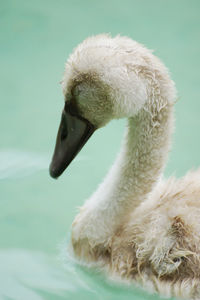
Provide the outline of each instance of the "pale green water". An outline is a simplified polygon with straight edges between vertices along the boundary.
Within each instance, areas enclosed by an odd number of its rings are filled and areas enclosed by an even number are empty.
[[[65,61],[72,49],[87,36],[103,32],[128,35],[155,50],[157,54],[168,66],[177,85],[180,100],[176,105],[176,132],[174,136],[173,148],[165,175],[173,174],[182,175],[190,168],[199,166],[200,90],[199,80],[200,58],[200,1],[173,0],[163,1],[157,0],[147,1],[116,0],[86,1],[48,0],[22,1],[6,0],[0,2],[0,126],[1,130],[0,151],[0,300],[85,299],[99,300],[132,299],[158,299],[138,290],[109,283],[101,276],[76,265],[70,258],[64,262],[60,257],[61,242],[69,236],[70,227],[78,206],[90,195],[105,174],[118,151],[123,131],[124,121],[114,122],[94,135],[64,175],[56,182],[48,176],[48,167],[52,154],[63,102],[59,82],[62,76]]]

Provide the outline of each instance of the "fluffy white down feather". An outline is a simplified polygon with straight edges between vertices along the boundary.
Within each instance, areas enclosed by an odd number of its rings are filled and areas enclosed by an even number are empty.
[[[162,175],[170,148],[171,136],[174,126],[173,107],[176,97],[176,90],[167,70],[161,61],[142,45],[126,37],[117,36],[112,38],[108,35],[98,35],[85,40],[74,50],[67,62],[63,82],[63,90],[67,102],[70,97],[75,97],[77,106],[83,117],[99,128],[106,125],[111,119],[124,118],[128,119],[122,146],[117,158],[108,174],[97,190],[86,202],[73,222],[72,231],[72,244],[76,257],[85,262],[103,267],[112,274],[140,284],[148,289],[156,291],[167,296],[172,296],[195,299],[199,299],[200,259],[200,171],[191,172],[181,179],[170,178],[166,181],[162,180]]]

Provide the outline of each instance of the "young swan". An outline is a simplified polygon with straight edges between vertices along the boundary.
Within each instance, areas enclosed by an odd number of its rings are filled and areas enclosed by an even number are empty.
[[[110,120],[127,117],[128,122],[121,150],[114,164],[101,185],[81,209],[72,226],[72,244],[75,255],[83,261],[105,267],[111,273],[139,283],[146,287],[168,296],[176,296],[195,299],[200,299],[200,203],[199,199],[200,191],[200,172],[189,173],[183,178],[179,180],[172,178],[166,181],[160,179],[167,159],[173,128],[173,109],[176,93],[173,81],[170,79],[166,67],[150,51],[131,39],[119,36],[112,38],[107,35],[100,35],[87,39],[75,49],[67,62],[63,83],[63,87],[65,98],[65,104],[53,159],[50,168],[51,176],[58,177],[69,164],[93,132],[97,129],[107,124]]]

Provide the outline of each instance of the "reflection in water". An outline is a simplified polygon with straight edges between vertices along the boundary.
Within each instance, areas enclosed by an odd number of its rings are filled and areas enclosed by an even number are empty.
[[[87,299],[95,299],[91,296],[94,294],[91,288],[76,275],[75,265],[73,265],[73,262],[65,265],[65,269],[63,269],[56,259],[37,252],[31,252],[17,249],[15,250],[0,250],[0,299],[3,300],[11,299],[18,300],[22,300],[63,299],[73,299],[73,295],[78,294],[83,292],[83,297],[80,298],[84,300],[84,295],[89,297]]]
[[[159,297],[155,295],[148,295],[140,290],[133,289],[127,286],[118,286],[115,284],[106,282],[101,275],[83,268],[76,264],[71,257],[61,258],[61,261],[54,257],[48,256],[42,253],[17,249],[6,249],[4,250],[0,250],[0,300],[59,300],[63,299],[70,300],[74,299],[79,300],[134,300],[138,299],[142,300],[146,299],[151,300],[159,299]]]

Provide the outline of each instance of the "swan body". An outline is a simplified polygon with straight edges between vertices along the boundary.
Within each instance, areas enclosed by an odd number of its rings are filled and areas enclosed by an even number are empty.
[[[166,296],[172,296],[195,299],[200,299],[200,200],[200,171],[191,172],[181,179],[171,178],[165,181],[162,176],[171,142],[171,136],[174,126],[173,107],[176,97],[175,86],[162,62],[147,49],[138,43],[126,37],[119,36],[112,38],[108,35],[98,35],[87,39],[76,48],[68,59],[62,84],[66,103],[74,101],[81,120],[93,124],[95,130],[106,125],[111,119],[127,118],[127,124],[121,149],[115,162],[102,183],[94,194],[87,200],[74,220],[72,227],[72,245],[75,256],[84,262],[106,269],[109,273],[139,284],[150,290],[158,292]]]

